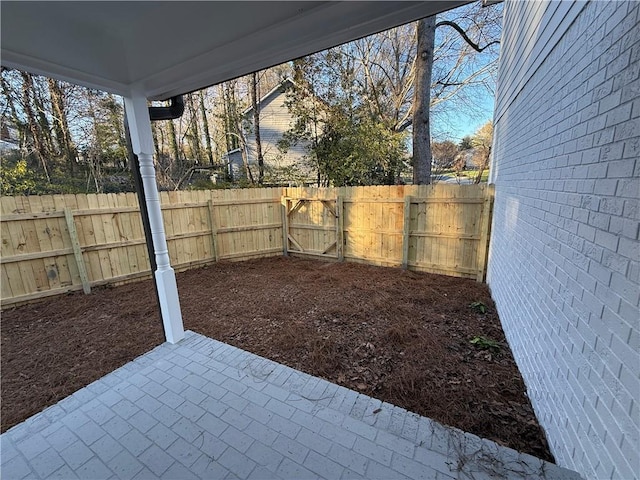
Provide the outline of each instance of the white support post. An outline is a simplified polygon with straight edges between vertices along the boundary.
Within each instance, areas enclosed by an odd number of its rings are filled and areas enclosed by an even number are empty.
[[[146,96],[133,92],[131,96],[125,98],[125,105],[130,132],[133,151],[138,157],[141,177],[149,215],[149,220],[157,267],[155,274],[166,340],[170,343],[176,343],[185,337],[174,269],[170,266],[170,262],[156,180],[156,173],[153,161],[153,138]]]

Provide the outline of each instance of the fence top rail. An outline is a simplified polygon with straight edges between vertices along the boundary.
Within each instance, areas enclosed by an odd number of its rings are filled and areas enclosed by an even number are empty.
[[[56,218],[61,218],[65,217],[63,209],[58,211],[32,212],[5,214],[0,215],[0,221],[4,222]],[[108,214],[128,213],[139,212],[139,206],[115,206],[113,207],[103,207],[91,209],[72,209],[71,211],[74,216],[84,216]],[[252,204],[271,203],[280,203],[280,198],[261,198],[253,199],[230,201],[226,201],[212,200],[212,206],[248,205]],[[208,202],[189,202],[187,203],[174,203],[161,205],[161,210],[172,210],[190,208],[204,208],[208,206]]]
[[[488,193],[493,194],[493,185],[429,185],[423,186],[407,185],[403,186],[340,187],[322,188],[313,187],[297,188],[287,187],[277,188],[195,191],[161,192],[161,202],[164,209],[168,205],[177,208],[188,206],[202,206],[210,199],[216,205],[231,205],[279,202],[283,198],[334,201],[339,196],[350,202],[375,202],[382,201],[391,202],[400,201],[408,194],[418,198],[432,198],[433,194],[442,199],[469,199],[483,197]],[[0,203],[3,218],[13,215],[37,215],[43,213],[55,216],[65,207],[71,208],[74,212],[104,209],[136,208],[137,198],[133,192],[114,194],[65,194],[34,196],[1,196]],[[245,198],[250,194],[256,197]],[[97,207],[93,209],[88,206]]]
[[[439,197],[431,198],[423,198],[413,195],[409,196],[396,198],[368,198],[346,197],[342,197],[343,203],[404,203],[408,197],[411,204],[424,203],[454,203],[469,204],[484,203],[484,197],[470,198]],[[318,201],[322,202],[327,201],[336,201],[336,198],[306,197],[282,197],[286,200],[297,201]]]
[[[260,198],[240,200],[223,200],[221,201],[214,199],[212,201],[213,206],[222,205],[220,206],[229,205],[247,205],[251,204],[272,203],[280,203],[281,201],[280,197],[276,198],[277,197],[270,197],[272,198],[266,197],[268,198]]]
[[[418,198],[414,196],[410,199],[410,203],[414,204],[429,203],[447,203],[470,204],[480,204],[484,203],[484,197],[474,198],[448,198],[444,197],[434,198]]]
[[[329,201],[337,201],[337,197],[324,198],[322,197],[306,197],[286,196],[281,197],[285,200],[298,201],[318,201],[322,202]]]

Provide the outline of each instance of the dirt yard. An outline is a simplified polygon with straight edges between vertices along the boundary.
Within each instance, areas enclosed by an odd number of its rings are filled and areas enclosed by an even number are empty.
[[[506,341],[487,287],[474,281],[351,263],[332,263],[277,257],[237,263],[223,263],[178,274],[181,303],[186,328],[269,358],[516,449],[553,461],[526,394],[524,385]],[[1,312],[1,410],[2,432],[164,341],[151,280],[118,287],[98,289],[88,296],[77,293]]]

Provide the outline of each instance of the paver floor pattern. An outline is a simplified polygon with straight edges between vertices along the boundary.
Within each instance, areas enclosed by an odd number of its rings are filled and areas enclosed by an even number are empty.
[[[449,427],[375,399],[201,335],[188,331],[185,339],[175,345],[165,343],[1,435],[1,478],[161,479],[313,479],[454,479],[522,478],[577,479],[579,474]]]

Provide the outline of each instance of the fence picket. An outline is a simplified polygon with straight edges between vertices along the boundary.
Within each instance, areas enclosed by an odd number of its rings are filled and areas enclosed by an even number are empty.
[[[280,188],[190,192],[161,192],[160,197],[171,262],[177,271],[221,260],[242,260],[263,256],[286,255],[291,250],[301,250],[315,258],[331,258],[474,278],[481,282],[485,275],[493,190],[490,186],[438,185],[431,186],[353,187],[329,188]],[[3,237],[1,264],[2,288],[0,300],[3,305],[15,304],[103,284],[136,281],[149,276],[149,262],[135,193],[101,195],[62,195],[35,197],[0,197],[0,228]],[[73,216],[73,227],[64,213]],[[74,227],[77,240],[72,241]]]

